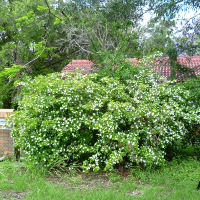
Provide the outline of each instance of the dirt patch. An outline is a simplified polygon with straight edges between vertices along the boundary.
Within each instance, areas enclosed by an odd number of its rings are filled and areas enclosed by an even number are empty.
[[[88,174],[80,173],[75,175],[69,176],[57,177],[56,176],[48,177],[46,180],[54,184],[58,184],[66,187],[73,190],[74,189],[82,189],[84,190],[88,188],[93,188],[99,186],[99,187],[103,186],[108,188],[108,187],[112,185],[112,183],[105,174],[98,174],[92,175],[94,174]]]
[[[9,200],[13,199],[12,200],[16,199],[17,200],[21,200],[26,196],[26,192],[15,192],[11,190],[0,190],[0,198],[3,200]]]

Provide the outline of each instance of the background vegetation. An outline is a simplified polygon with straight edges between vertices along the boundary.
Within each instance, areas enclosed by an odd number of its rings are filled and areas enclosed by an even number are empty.
[[[91,59],[99,63],[102,59],[102,54],[109,52],[113,53],[116,49],[127,57],[135,57],[140,58],[159,51],[166,57],[169,48],[174,47],[179,55],[199,55],[199,17],[194,15],[190,20],[182,20],[182,25],[177,26],[181,19],[180,13],[188,9],[198,12],[200,5],[198,0],[175,0],[171,1],[159,0],[128,0],[124,1],[120,0],[90,0],[86,1],[80,0],[71,1],[55,0],[0,0],[0,101],[0,106],[4,108],[17,108],[18,102],[20,98],[20,88],[13,85],[16,80],[24,80],[26,76],[34,77],[41,74],[45,75],[52,72],[58,72],[72,59]],[[141,23],[146,13],[150,13],[152,17],[150,22],[145,26]]]

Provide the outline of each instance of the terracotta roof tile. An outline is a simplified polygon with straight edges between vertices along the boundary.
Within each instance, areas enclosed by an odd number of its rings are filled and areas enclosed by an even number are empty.
[[[64,71],[69,70],[67,71],[75,72],[77,69],[78,68],[85,71],[85,73],[90,73],[92,70],[94,66],[94,64],[92,61],[88,60],[72,60],[64,69]],[[171,72],[169,58],[167,57],[160,57],[155,59],[155,65],[153,66],[153,70],[154,69],[160,73],[161,75],[166,77],[167,79],[170,75],[170,70]],[[184,65],[189,68],[194,68],[198,66],[200,66],[200,56],[187,56],[183,57],[178,57],[177,59],[180,64]],[[139,60],[136,58],[130,58],[128,59],[132,64],[136,64]],[[197,75],[200,75],[200,67],[198,67],[195,71],[196,76]]]
[[[131,64],[135,64],[138,60],[137,58],[128,58],[127,60],[131,62]]]
[[[64,67],[64,71],[69,70],[67,71],[75,72],[78,67],[80,70],[86,70],[87,72],[91,70],[92,70],[92,68],[94,64],[92,61],[88,60],[72,60],[69,64]]]
[[[154,62],[155,62],[155,66],[154,64],[153,69],[154,69],[160,73],[163,76],[168,78],[170,75],[171,70],[170,66],[169,57],[158,57],[160,58],[156,58]],[[195,71],[196,76],[197,75],[200,75],[200,60],[200,56],[187,56],[183,57],[178,57],[177,60],[179,63],[187,67],[192,69],[198,66],[199,66]],[[136,64],[138,60],[136,58],[130,59],[132,58],[128,59],[132,64]]]
[[[179,63],[189,68],[193,69],[198,66],[199,66],[196,70],[195,68],[195,73],[196,75],[200,75],[200,56],[189,56],[185,57],[178,57],[177,60]],[[161,75],[167,77],[167,79],[170,75],[171,70],[170,65],[169,58],[167,57],[163,58],[157,58],[156,60],[156,64],[153,68],[158,71]]]

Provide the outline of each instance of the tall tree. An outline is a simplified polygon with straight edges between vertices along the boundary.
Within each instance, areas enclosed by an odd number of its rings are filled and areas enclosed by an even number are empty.
[[[173,40],[174,36],[173,35],[173,31],[175,24],[174,20],[161,20],[157,22],[156,22],[153,20],[148,23],[147,27],[144,28],[141,35],[141,49],[143,52],[143,56],[148,55],[154,53],[158,51],[163,53],[164,56],[168,55],[167,54],[168,48],[169,48],[174,45],[174,41]]]

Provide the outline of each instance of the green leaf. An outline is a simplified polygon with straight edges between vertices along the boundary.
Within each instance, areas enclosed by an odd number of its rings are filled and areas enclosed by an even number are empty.
[[[48,7],[46,6],[40,6],[40,4],[37,8],[38,11],[43,11],[48,10]]]
[[[14,78],[21,69],[25,68],[25,66],[19,65],[13,65],[13,66],[9,68],[5,68],[0,74],[0,78],[4,78],[5,77],[10,78]]]

